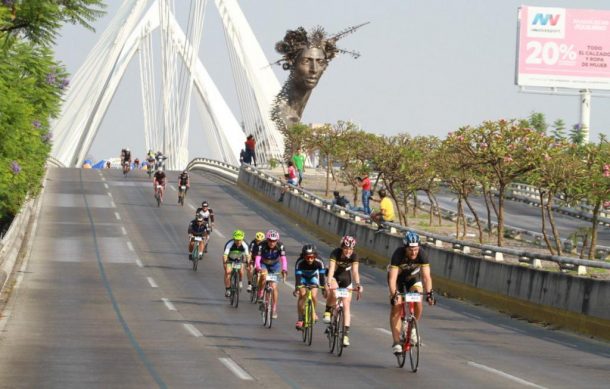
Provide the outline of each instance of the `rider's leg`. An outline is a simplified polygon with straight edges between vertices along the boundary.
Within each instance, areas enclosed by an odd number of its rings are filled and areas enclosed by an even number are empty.
[[[351,310],[351,303],[352,295],[350,292],[347,297],[343,298],[344,321],[344,325],[349,328],[351,320],[350,314]]]
[[[228,289],[230,288],[230,279],[231,271],[232,267],[230,261],[228,261],[225,268],[224,280],[225,288]]]
[[[298,291],[298,295],[297,312],[298,320],[303,321],[304,315],[304,307],[305,297],[307,289],[303,287],[301,287],[296,291]]]
[[[402,304],[400,304],[402,300],[399,296],[395,305],[391,306],[390,317],[390,326],[392,334],[394,344],[399,343],[400,335],[400,328],[401,326],[400,321],[402,308]]]
[[[189,244],[189,254],[192,253],[192,252],[194,248],[194,240],[192,239],[190,239]]]
[[[421,320],[422,315],[423,311],[423,305],[421,301],[415,303],[415,307],[414,312],[415,310],[415,316],[418,321]],[[410,292],[417,292],[421,294],[423,292],[423,288],[417,284],[410,288]]]
[[[201,257],[203,252],[204,252],[204,245],[203,238],[200,242],[199,240],[198,249],[198,253],[199,257]]]
[[[337,287],[336,279],[332,279],[330,282],[330,288],[332,289],[327,291],[326,307],[325,311],[327,312],[331,312],[336,303],[336,299],[334,293],[334,289],[338,288]]]
[[[260,276],[259,277],[259,283],[258,287],[259,299],[263,295],[265,279],[267,274],[267,270],[265,268],[261,268]]]
[[[317,320],[318,318],[315,308],[316,308],[317,304],[318,288],[313,288],[312,291],[313,308],[313,316],[314,320]]]

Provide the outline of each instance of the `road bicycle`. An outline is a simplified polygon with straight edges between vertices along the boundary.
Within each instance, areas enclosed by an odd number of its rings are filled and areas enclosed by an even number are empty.
[[[124,161],[123,166],[123,172],[124,176],[129,172],[130,168],[130,162],[128,161]]]
[[[186,185],[181,185],[180,187],[179,185],[178,199],[178,203],[182,206],[184,206],[184,201],[186,194],[186,189],[187,189]]]
[[[266,275],[264,288],[263,293],[263,299],[261,305],[261,313],[263,324],[266,328],[271,328],[273,319],[273,307],[275,303],[273,295],[273,289],[272,284],[278,282],[280,275],[279,273],[268,273]]]
[[[163,187],[161,184],[157,184],[156,186],[155,197],[158,207],[160,207],[160,206],[163,201]]]
[[[405,364],[406,360],[406,354],[409,354],[411,369],[414,373],[418,370],[420,351],[421,337],[414,311],[415,307],[415,303],[422,301],[422,295],[419,293],[404,293],[402,295],[403,299],[401,313],[400,343],[402,347],[402,352],[398,353],[395,353],[397,360],[398,366],[402,368]]]
[[[258,282],[259,272],[255,270],[254,271],[252,277],[251,283],[250,300],[251,303],[256,303],[258,300]]]
[[[305,296],[304,308],[303,313],[303,325],[301,329],[303,342],[310,346],[312,343],[313,333],[313,329],[315,322],[314,318],[315,314],[315,306],[313,298],[312,289],[314,288],[318,288],[318,285],[306,285],[302,287],[307,288],[307,292]]]
[[[231,266],[230,285],[230,302],[231,306],[237,308],[239,304],[240,285],[241,271],[243,263],[243,257],[234,259],[230,258],[228,260]]]
[[[198,261],[202,259],[204,253],[199,251],[200,243],[204,238],[200,236],[195,236],[191,238],[195,243],[191,254],[192,266],[194,271],[197,271]]]
[[[336,288],[334,291],[337,301],[335,306],[333,309],[331,317],[331,321],[326,331],[329,344],[330,353],[334,352],[337,356],[341,357],[344,348],[343,341],[345,334],[345,316],[343,304],[344,298],[348,297],[350,292],[357,289],[345,288]]]

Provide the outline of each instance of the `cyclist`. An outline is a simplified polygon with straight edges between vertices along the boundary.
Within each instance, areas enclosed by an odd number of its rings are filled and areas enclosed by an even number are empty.
[[[122,155],[123,163],[123,172],[125,173],[129,171],[130,170],[131,158],[131,153],[129,148],[128,147],[124,149],[124,154]]]
[[[235,230],[233,233],[233,239],[229,240],[225,245],[222,258],[224,270],[225,297],[230,297],[230,277],[232,269],[232,265],[235,258],[243,257],[245,263],[247,263],[249,259],[249,251],[248,246],[245,242],[245,233],[241,230]],[[243,266],[240,270],[240,275],[239,288],[242,288]],[[200,213],[197,217],[202,217]]]
[[[154,159],[155,158],[155,154],[152,149],[149,149],[147,153],[147,161],[150,158]]]
[[[251,254],[251,259],[248,263],[247,272],[248,270],[248,282],[247,291],[250,292],[252,291],[252,283],[254,275],[254,265],[253,258],[255,257],[258,246],[262,243],[265,238],[265,234],[262,232],[257,232],[254,239],[250,242],[249,246],[250,256]]]
[[[335,249],[331,252],[326,286],[332,291],[327,296],[326,308],[323,319],[324,323],[330,323],[331,316],[331,312],[336,303],[336,299],[334,289],[339,288],[347,288],[357,290],[358,294],[363,293],[363,288],[360,284],[359,267],[358,259],[354,249],[357,240],[354,237],[345,235],[341,240],[341,246]],[[345,315],[345,329],[343,341],[343,346],[346,347],[350,345],[349,340],[349,331],[351,319],[350,314],[351,292],[349,296],[343,299],[343,307]]]
[[[162,168],[164,167],[164,162],[167,158],[167,157],[163,155],[161,151],[158,151],[155,156],[155,169]]]
[[[178,187],[180,192],[182,186],[186,186],[184,196],[186,196],[186,193],[190,187],[190,179],[187,170],[185,170],[179,175],[178,180]]]
[[[120,155],[121,161],[121,168],[124,165],[126,150],[124,147],[121,151]]]
[[[432,282],[428,257],[427,253],[420,246],[420,238],[418,234],[408,230],[403,239],[403,246],[396,249],[392,256],[388,274],[388,284],[390,295],[391,310],[390,313],[390,325],[392,333],[393,341],[392,349],[394,353],[398,353],[402,352],[402,347],[400,343],[400,320],[402,299],[398,293],[415,292],[421,293],[425,290],[428,304],[433,305],[435,302],[432,289]],[[415,304],[415,315],[418,322],[422,317],[423,306],[420,301]],[[412,332],[412,338],[417,342],[417,334]]]
[[[314,320],[318,320],[315,310],[317,303],[318,288],[326,284],[326,277],[325,279],[326,269],[324,263],[319,257],[315,246],[311,244],[307,244],[302,247],[301,254],[297,260],[295,266],[295,289],[294,294],[298,294],[298,300],[297,307],[298,319],[295,325],[297,330],[301,330],[303,326],[304,314],[304,307],[307,291],[305,286],[315,286],[312,290],[312,297],[314,305]],[[323,290],[324,294],[326,298],[326,291]]]
[[[140,161],[139,158],[135,158],[134,163],[134,165],[135,169],[139,169],[140,165]]]
[[[196,210],[196,213],[202,215],[206,224],[208,225],[210,231],[211,233],[211,229],[214,225],[214,212],[209,206],[208,202],[204,200],[201,205],[201,207]],[[208,240],[209,238],[209,233],[208,235]],[[207,247],[206,245],[206,249],[207,251]]]
[[[189,243],[189,260],[192,260],[191,254],[193,251],[195,242],[193,238],[196,237],[200,237],[203,239],[199,243],[199,252],[203,253],[205,249],[205,237],[208,233],[207,225],[204,222],[204,218],[200,215],[196,215],[195,219],[190,222],[188,227]]]
[[[261,299],[263,295],[265,279],[267,272],[277,273],[281,270],[282,275],[284,282],[287,274],[287,261],[284,246],[279,240],[280,236],[279,232],[272,230],[268,230],[265,236],[266,239],[257,248],[255,259],[255,270],[260,273],[258,289],[258,298]],[[272,316],[273,320],[277,318],[277,312],[278,292],[276,283],[272,283],[274,304]]]
[[[163,198],[163,194],[165,189],[166,181],[166,175],[162,168],[158,168],[154,176],[153,186],[155,195],[157,192],[157,185],[161,185],[162,187],[160,190],[160,195],[161,199]]]

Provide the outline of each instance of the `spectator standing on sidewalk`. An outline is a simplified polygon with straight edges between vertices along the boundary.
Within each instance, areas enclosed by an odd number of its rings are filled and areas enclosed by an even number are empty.
[[[305,159],[305,155],[302,151],[301,147],[298,147],[296,152],[292,157],[292,161],[294,164],[298,173],[298,184],[300,187],[303,179],[303,178]]]
[[[252,134],[250,134],[247,138],[245,145],[246,153],[246,157],[244,161],[249,164],[254,164],[254,166],[257,166],[255,148],[256,144],[256,140]]]
[[[367,215],[371,214],[370,204],[371,192],[371,182],[366,172],[363,178],[359,177],[356,178],[360,184],[362,188],[362,206],[364,211]]]
[[[393,222],[395,217],[394,206],[391,199],[387,195],[386,189],[379,189],[378,193],[381,199],[377,200],[371,197],[370,200],[380,202],[380,211],[372,213],[371,216],[372,220],[376,222],[379,226],[379,230],[383,229],[382,223],[389,222]]]

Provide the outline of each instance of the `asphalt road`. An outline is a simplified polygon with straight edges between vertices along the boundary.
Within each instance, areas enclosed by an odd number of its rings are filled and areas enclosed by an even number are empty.
[[[542,233],[541,212],[540,208],[534,207],[521,202],[507,200],[505,203],[505,225],[538,233]],[[591,228],[592,224],[590,222],[562,214],[554,213],[555,221],[561,237],[567,238],[575,232],[584,228]],[[457,197],[449,192],[443,191],[437,195],[437,199],[441,208],[457,211]],[[469,198],[483,224],[487,222],[487,212],[483,198],[480,196],[471,196]],[[610,227],[598,226],[598,245],[606,246],[610,246]],[[464,203],[464,211],[468,217],[473,215]],[[552,241],[552,233],[550,225],[547,220],[547,231]],[[420,199],[427,202],[429,200],[424,196],[420,196]],[[492,221],[497,221],[492,209]]]
[[[150,181],[138,172],[123,178],[119,170],[50,169],[31,256],[18,275],[18,281],[0,322],[0,387],[13,388],[156,387],[189,388],[294,387],[374,388],[413,386],[427,388],[500,388],[529,386],[553,388],[606,388],[610,379],[610,344],[531,324],[461,301],[441,298],[437,306],[425,310],[420,332],[423,340],[420,370],[415,374],[396,367],[388,331],[388,302],[383,271],[363,266],[364,299],[354,304],[350,346],[340,358],[329,354],[321,323],[316,326],[312,347],[305,346],[293,326],[296,319],[295,302],[289,284],[280,285],[279,318],[270,330],[262,327],[257,308],[243,300],[236,311],[223,296],[221,249],[234,227],[244,228],[250,239],[258,229],[278,228],[288,249],[290,267],[303,242],[316,242],[325,257],[332,249],[274,209],[252,201],[235,186],[219,178],[194,175],[186,206],[176,206],[175,182],[169,187],[165,205],[155,207]],[[204,199],[208,200],[218,217],[209,252],[196,273],[191,270],[186,251],[186,228],[197,204]]]

